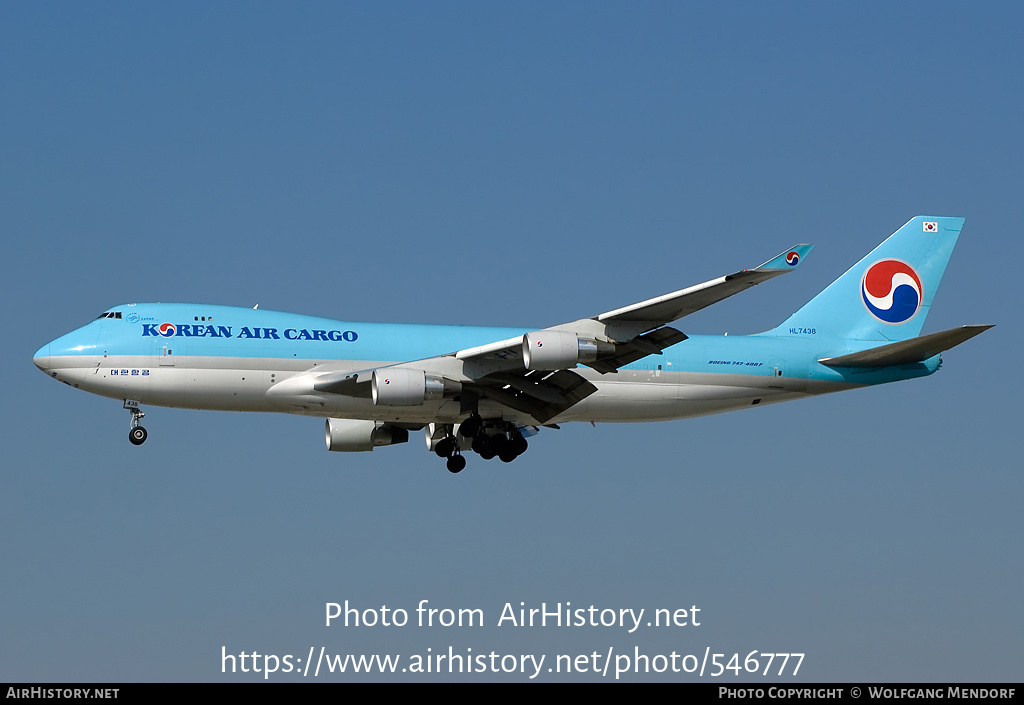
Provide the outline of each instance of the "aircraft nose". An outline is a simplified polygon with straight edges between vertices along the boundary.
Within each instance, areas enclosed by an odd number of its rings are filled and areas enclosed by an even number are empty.
[[[46,344],[35,353],[33,357],[33,361],[37,368],[44,372],[48,372],[50,365],[50,344]]]

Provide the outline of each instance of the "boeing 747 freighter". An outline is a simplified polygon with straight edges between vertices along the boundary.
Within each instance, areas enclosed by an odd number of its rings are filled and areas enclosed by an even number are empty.
[[[130,304],[113,307],[86,325],[43,346],[33,357],[37,368],[72,387],[119,400],[131,412],[130,441],[139,446],[146,440],[142,405],[218,410],[283,412],[326,418],[326,448],[335,451],[364,451],[408,441],[410,431],[424,431],[427,448],[446,459],[451,473],[465,469],[467,451],[509,462],[526,451],[529,438],[541,428],[577,421],[602,422],[664,421],[718,413],[929,375],[940,367],[940,354],[992,326],[970,325],[920,336],[924,321],[964,221],[956,217],[916,216],[778,327],[750,336],[691,336],[669,323],[797,267],[812,245],[795,245],[760,266],[597,315],[544,329],[522,329],[346,322],[264,310],[201,304]]]

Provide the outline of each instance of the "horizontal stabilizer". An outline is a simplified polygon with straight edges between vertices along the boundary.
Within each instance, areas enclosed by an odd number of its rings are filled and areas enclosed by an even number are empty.
[[[839,357],[821,358],[818,362],[829,367],[881,367],[921,362],[964,342],[994,326],[991,325],[966,325],[961,327],[893,343]]]

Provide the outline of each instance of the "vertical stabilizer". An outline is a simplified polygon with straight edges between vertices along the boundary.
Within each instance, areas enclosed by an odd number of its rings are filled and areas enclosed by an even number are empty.
[[[902,227],[834,282],[768,335],[805,335],[811,330],[815,336],[841,339],[893,341],[907,340],[919,335],[949,258],[964,222],[963,217],[917,216]]]

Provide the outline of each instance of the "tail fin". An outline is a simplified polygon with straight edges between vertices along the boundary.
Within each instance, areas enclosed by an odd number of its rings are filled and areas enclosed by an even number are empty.
[[[964,222],[962,217],[917,216],[908,222],[828,287],[767,335],[802,335],[813,329],[816,336],[853,340],[902,341],[919,335],[949,258]]]

